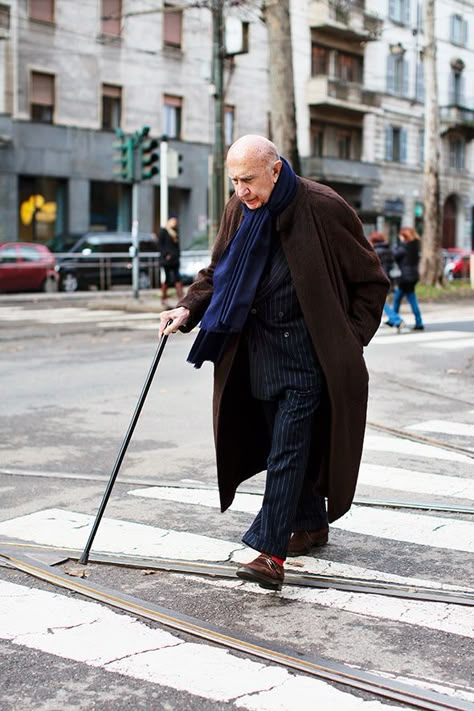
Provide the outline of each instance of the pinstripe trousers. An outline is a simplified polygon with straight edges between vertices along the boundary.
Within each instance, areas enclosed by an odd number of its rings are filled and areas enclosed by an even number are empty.
[[[253,523],[242,539],[247,545],[257,550],[285,559],[291,531],[306,530],[317,530],[328,525],[324,497],[315,495],[312,489],[314,473],[310,476],[307,468],[313,433],[313,420],[321,398],[321,387],[306,391],[286,390],[278,400],[261,401],[272,433],[272,445],[267,464],[267,476],[262,506]]]

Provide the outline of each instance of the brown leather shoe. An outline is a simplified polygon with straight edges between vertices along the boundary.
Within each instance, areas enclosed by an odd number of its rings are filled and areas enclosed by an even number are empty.
[[[257,583],[264,588],[274,590],[281,590],[282,585],[284,578],[284,570],[283,566],[274,561],[271,556],[265,553],[261,553],[256,559],[249,563],[239,567],[236,573],[238,577],[244,580]]]
[[[314,531],[300,531],[293,533],[290,539],[288,547],[287,555],[292,557],[309,554],[313,548],[326,545],[328,541],[328,535],[329,529],[328,527]]]

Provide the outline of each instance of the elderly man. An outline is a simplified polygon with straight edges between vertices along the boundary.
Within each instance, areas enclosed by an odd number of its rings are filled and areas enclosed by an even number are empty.
[[[389,283],[353,209],[330,188],[297,176],[272,142],[261,136],[247,134],[236,141],[227,152],[227,167],[235,192],[226,205],[209,267],[203,270],[176,308],[161,313],[160,334],[191,330],[200,322],[200,330],[187,359],[198,368],[206,359],[215,363],[213,411],[218,480],[222,512],[230,506],[239,484],[259,471],[267,470],[262,508],[242,540],[261,555],[237,570],[237,576],[270,589],[282,589],[285,556],[305,554],[328,541],[328,524],[343,515],[351,507],[361,458],[367,405],[368,377],[362,350],[378,328]]]

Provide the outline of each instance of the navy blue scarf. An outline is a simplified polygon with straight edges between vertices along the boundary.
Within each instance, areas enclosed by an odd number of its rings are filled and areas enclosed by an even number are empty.
[[[213,275],[213,293],[211,301],[200,324],[200,331],[192,347],[187,360],[198,369],[206,359],[216,364],[224,351],[229,336],[242,330],[245,323],[261,277],[270,253],[274,220],[290,203],[296,194],[297,184],[297,176],[285,158],[281,158],[283,164],[277,181],[266,204],[252,211],[243,204],[244,217],[233,237],[216,266]]]

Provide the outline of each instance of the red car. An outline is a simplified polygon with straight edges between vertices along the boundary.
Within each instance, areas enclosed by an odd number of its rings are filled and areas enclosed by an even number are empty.
[[[445,259],[444,273],[445,277],[450,281],[454,279],[461,278],[465,279],[470,277],[470,269],[471,255],[474,255],[474,251],[470,251],[453,248],[444,250],[444,261]]]
[[[5,242],[0,244],[0,292],[38,291],[53,292],[58,290],[58,275],[56,269],[56,258],[48,248],[41,244],[21,242]]]

